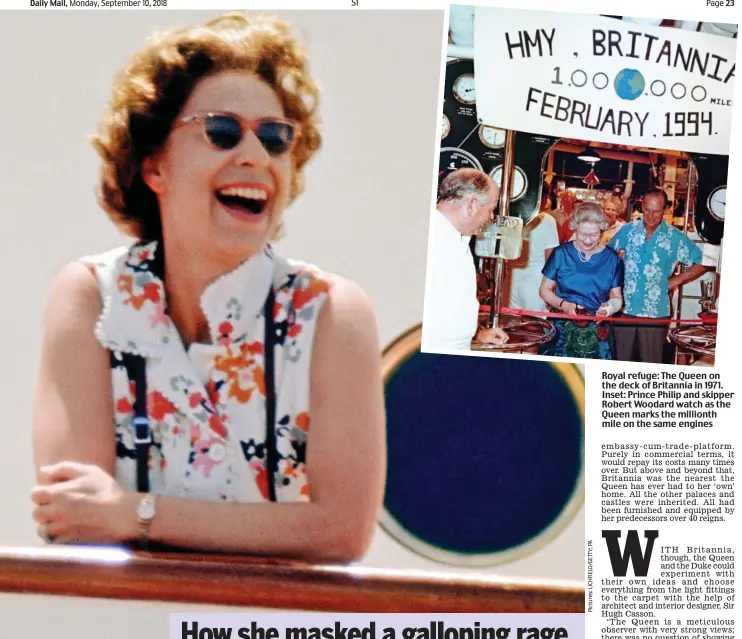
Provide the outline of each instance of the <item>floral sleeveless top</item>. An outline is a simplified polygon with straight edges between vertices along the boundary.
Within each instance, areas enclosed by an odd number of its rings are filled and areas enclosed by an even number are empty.
[[[202,295],[201,306],[209,324],[212,344],[194,344],[187,350],[167,313],[163,277],[163,260],[157,241],[121,249],[81,260],[95,267],[103,308],[96,330],[97,340],[111,352],[111,374],[117,455],[116,478],[124,490],[136,490],[136,457],[133,426],[136,378],[131,355],[146,357],[147,409],[153,439],[149,460],[150,492],[209,501],[261,502],[269,500],[266,440],[266,383],[264,370],[265,302],[271,285],[274,290],[276,420],[275,431],[278,464],[275,476],[276,501],[309,501],[306,467],[306,449],[309,426],[310,361],[317,318],[329,290],[329,278],[312,267],[277,257],[269,247],[210,284]]]

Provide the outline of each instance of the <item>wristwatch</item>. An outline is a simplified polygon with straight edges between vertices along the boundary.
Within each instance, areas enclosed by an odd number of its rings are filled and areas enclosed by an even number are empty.
[[[147,493],[143,496],[138,504],[136,512],[140,529],[139,542],[141,546],[146,547],[149,540],[149,530],[153,519],[156,513],[156,506],[155,495]]]

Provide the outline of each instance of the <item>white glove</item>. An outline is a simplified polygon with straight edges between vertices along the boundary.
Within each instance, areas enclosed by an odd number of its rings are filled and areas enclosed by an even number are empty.
[[[622,301],[617,298],[611,298],[601,305],[599,311],[604,311],[603,316],[610,316],[616,313],[621,309],[622,305]]]

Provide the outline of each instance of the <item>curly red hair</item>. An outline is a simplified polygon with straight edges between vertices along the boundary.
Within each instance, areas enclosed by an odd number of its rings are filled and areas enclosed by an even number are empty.
[[[283,107],[285,116],[299,122],[302,133],[292,151],[293,170],[290,199],[294,200],[303,189],[303,168],[321,144],[317,112],[319,88],[309,74],[307,56],[289,24],[273,16],[229,13],[207,22],[201,26],[175,29],[153,35],[117,77],[99,132],[92,141],[103,161],[98,191],[99,203],[121,230],[142,240],[160,239],[162,234],[158,200],[142,178],[143,162],[162,148],[175,121],[198,81],[207,76],[224,71],[244,71],[257,75],[275,91]]]

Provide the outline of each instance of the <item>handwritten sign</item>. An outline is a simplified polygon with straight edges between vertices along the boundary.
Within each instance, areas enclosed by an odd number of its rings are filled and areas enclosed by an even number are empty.
[[[478,7],[475,15],[475,67],[478,117],[486,124],[521,131],[627,145],[728,155],[735,71],[736,39],[672,28],[650,27],[598,16]]]

